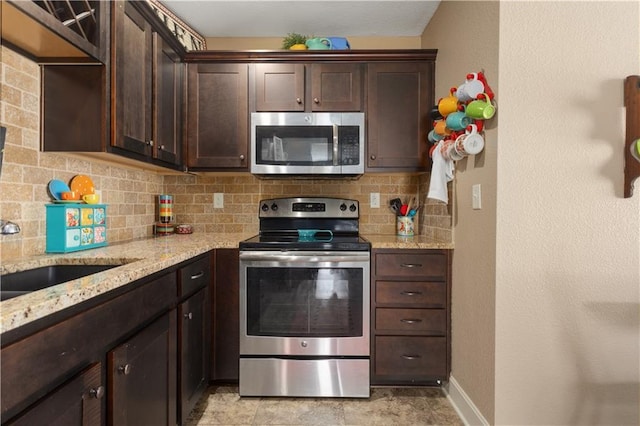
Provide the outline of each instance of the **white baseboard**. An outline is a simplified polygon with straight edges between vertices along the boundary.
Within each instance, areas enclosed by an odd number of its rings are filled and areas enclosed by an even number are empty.
[[[482,414],[478,409],[453,376],[451,376],[448,383],[443,387],[448,399],[462,420],[467,425],[476,425],[489,426],[489,422],[484,418]]]

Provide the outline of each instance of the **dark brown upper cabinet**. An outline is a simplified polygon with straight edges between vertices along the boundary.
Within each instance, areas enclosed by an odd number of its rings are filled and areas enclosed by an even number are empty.
[[[315,63],[311,64],[293,63],[264,63],[253,65],[253,75],[255,84],[254,97],[254,111],[301,111],[327,112],[336,111],[362,111],[363,106],[362,95],[362,74],[363,64],[357,63]]]
[[[112,90],[115,94],[115,101],[111,106],[111,114],[113,130],[112,146],[125,151],[135,159],[145,160],[149,158],[177,166],[181,163],[181,138],[183,66],[178,52],[154,30],[149,19],[134,1],[114,2],[114,24],[112,52],[113,57]]]
[[[188,64],[187,139],[187,167],[192,168],[227,171],[248,171],[248,129],[249,125],[248,94],[248,64],[227,64],[211,63],[209,64]]]
[[[435,62],[419,62],[371,63],[367,65],[367,156],[366,171],[421,171],[430,169],[431,161],[428,154],[427,132],[431,129],[429,111],[434,102],[434,76]]]

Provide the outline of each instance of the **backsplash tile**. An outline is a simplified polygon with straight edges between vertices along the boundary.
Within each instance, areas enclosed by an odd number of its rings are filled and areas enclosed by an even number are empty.
[[[325,196],[358,199],[361,207],[361,231],[365,234],[395,234],[395,217],[388,207],[389,200],[398,197],[404,200],[417,196],[424,207],[420,210],[417,221],[419,233],[447,241],[452,241],[450,205],[426,203],[429,174],[414,175],[402,174],[368,174],[356,180],[306,180],[286,179],[264,180],[249,174],[234,175],[212,174],[163,175],[81,156],[39,151],[40,141],[40,70],[39,65],[3,46],[1,48],[0,85],[2,96],[0,103],[0,125],[7,127],[7,137],[0,179],[0,217],[18,223],[22,230],[20,234],[0,236],[0,260],[40,254],[44,253],[46,229],[44,205],[51,201],[46,188],[49,181],[54,178],[68,182],[77,174],[89,175],[102,196],[101,202],[108,204],[107,240],[111,243],[153,236],[153,225],[157,219],[157,194],[164,193],[174,195],[175,222],[193,224],[195,232],[232,233],[245,234],[258,232],[257,208],[260,199],[293,196]],[[381,207],[377,209],[370,208],[368,195],[372,192],[380,192]],[[213,209],[213,193],[224,193],[224,209]]]

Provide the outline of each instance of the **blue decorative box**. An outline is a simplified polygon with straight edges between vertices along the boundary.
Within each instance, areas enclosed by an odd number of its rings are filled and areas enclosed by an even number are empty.
[[[103,204],[67,203],[63,204],[52,204],[46,205],[46,253],[62,253],[78,251],[107,245],[106,234],[106,214],[107,206]]]

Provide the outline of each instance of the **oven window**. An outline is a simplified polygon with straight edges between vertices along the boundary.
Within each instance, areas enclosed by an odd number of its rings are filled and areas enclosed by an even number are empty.
[[[357,268],[247,268],[247,334],[257,336],[308,337],[355,337],[362,336],[363,310],[363,269]]]

